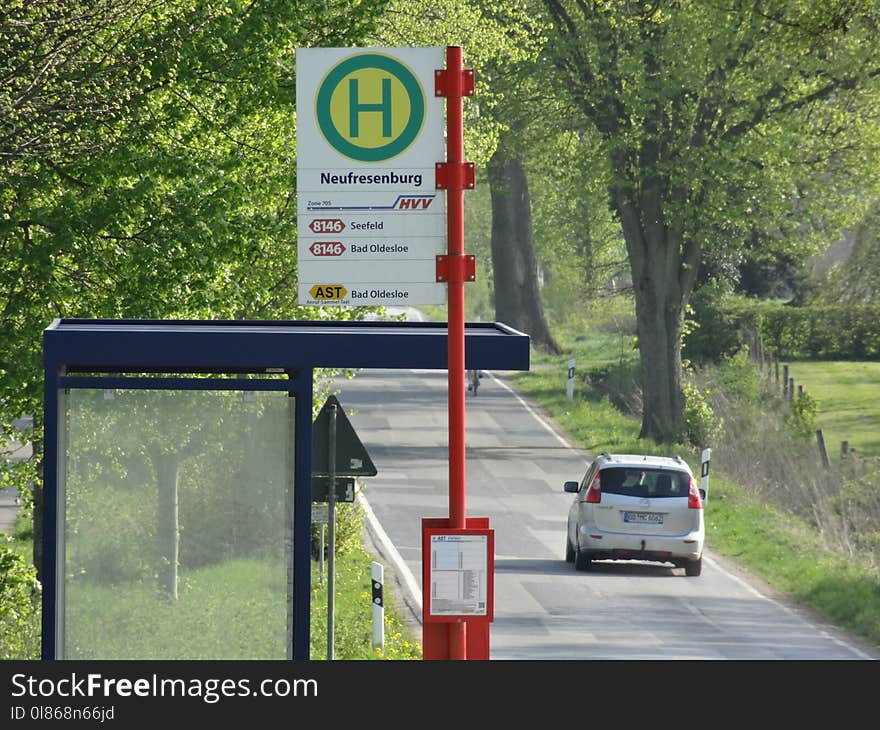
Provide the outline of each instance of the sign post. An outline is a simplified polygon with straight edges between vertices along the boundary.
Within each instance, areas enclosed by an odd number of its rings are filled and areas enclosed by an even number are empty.
[[[336,519],[335,508],[336,468],[336,441],[337,405],[333,402],[330,406],[329,427],[329,450],[328,454],[329,468],[329,490],[328,501],[329,523],[328,590],[327,613],[327,660],[333,660],[335,650],[335,546]]]
[[[463,98],[474,94],[474,71],[462,69],[462,47],[451,46],[446,48],[446,68],[436,71],[435,94],[446,98],[447,124],[446,161],[437,163],[436,185],[447,192],[447,255],[437,257],[437,282],[446,282],[448,309],[449,516],[445,519],[422,518],[423,597],[426,590],[436,592],[423,600],[423,659],[488,659],[494,567],[494,537],[487,518],[466,517],[465,384],[465,350],[464,283],[475,279],[475,258],[464,253],[464,191],[474,187],[474,165],[464,161],[463,136]],[[431,572],[439,555],[449,557],[452,552],[471,566],[468,570]],[[474,585],[485,600],[472,602]],[[443,610],[436,610],[437,590],[442,594]],[[473,547],[481,544],[480,557],[474,560]],[[484,577],[473,583],[476,574]],[[482,566],[475,571],[470,568],[477,564]]]
[[[345,478],[342,485],[337,484],[341,477],[375,476],[377,471],[370,457],[354,430],[337,398],[331,394],[323,405],[313,425],[312,456],[312,483],[326,487],[327,504],[328,542],[327,660],[334,659],[335,611],[335,552],[337,487],[351,485],[353,500],[353,481]],[[323,559],[323,543],[320,551]]]

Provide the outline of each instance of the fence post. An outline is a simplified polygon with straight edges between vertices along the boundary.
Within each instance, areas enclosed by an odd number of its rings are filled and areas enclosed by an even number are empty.
[[[780,376],[779,363],[778,359],[776,359],[774,365],[775,363],[775,383],[777,387],[778,387],[780,380]]]
[[[849,450],[848,441],[845,440],[841,442],[841,456],[845,458],[848,454]]]
[[[783,394],[783,398],[787,399],[788,395],[789,373],[789,367],[787,364],[783,366],[783,377],[782,384]]]
[[[818,429],[816,433],[817,440],[822,461],[824,467],[829,468],[830,466],[830,462],[826,447],[824,438],[822,430]]]

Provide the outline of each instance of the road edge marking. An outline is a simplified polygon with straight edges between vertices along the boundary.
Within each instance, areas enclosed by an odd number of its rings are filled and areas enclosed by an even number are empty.
[[[386,556],[393,564],[395,569],[402,580],[411,600],[418,610],[418,614],[415,616],[420,624],[422,620],[422,608],[421,591],[413,574],[399,553],[375,515],[367,499],[362,493],[358,493],[358,497],[372,532]]]

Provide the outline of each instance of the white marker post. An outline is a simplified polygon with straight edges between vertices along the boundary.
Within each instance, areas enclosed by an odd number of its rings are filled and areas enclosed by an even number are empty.
[[[380,563],[376,562],[371,562],[372,589],[372,645],[374,649],[384,649],[384,601],[383,597],[384,569]]]
[[[567,398],[569,401],[573,400],[574,390],[574,383],[575,361],[574,359],[570,359],[568,363],[568,377],[566,387]]]
[[[711,448],[707,448],[702,450],[701,459],[701,467],[700,488],[702,492],[702,500],[705,504],[708,498],[709,464],[711,456]]]

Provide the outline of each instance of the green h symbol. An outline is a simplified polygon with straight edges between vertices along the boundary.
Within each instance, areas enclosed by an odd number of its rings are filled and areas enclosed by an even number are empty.
[[[381,102],[372,104],[365,103],[361,104],[358,100],[358,82],[357,78],[350,78],[349,86],[350,137],[354,138],[359,137],[359,113],[364,112],[382,112],[382,136],[391,138],[392,132],[391,99],[391,79],[383,77],[381,85]]]

